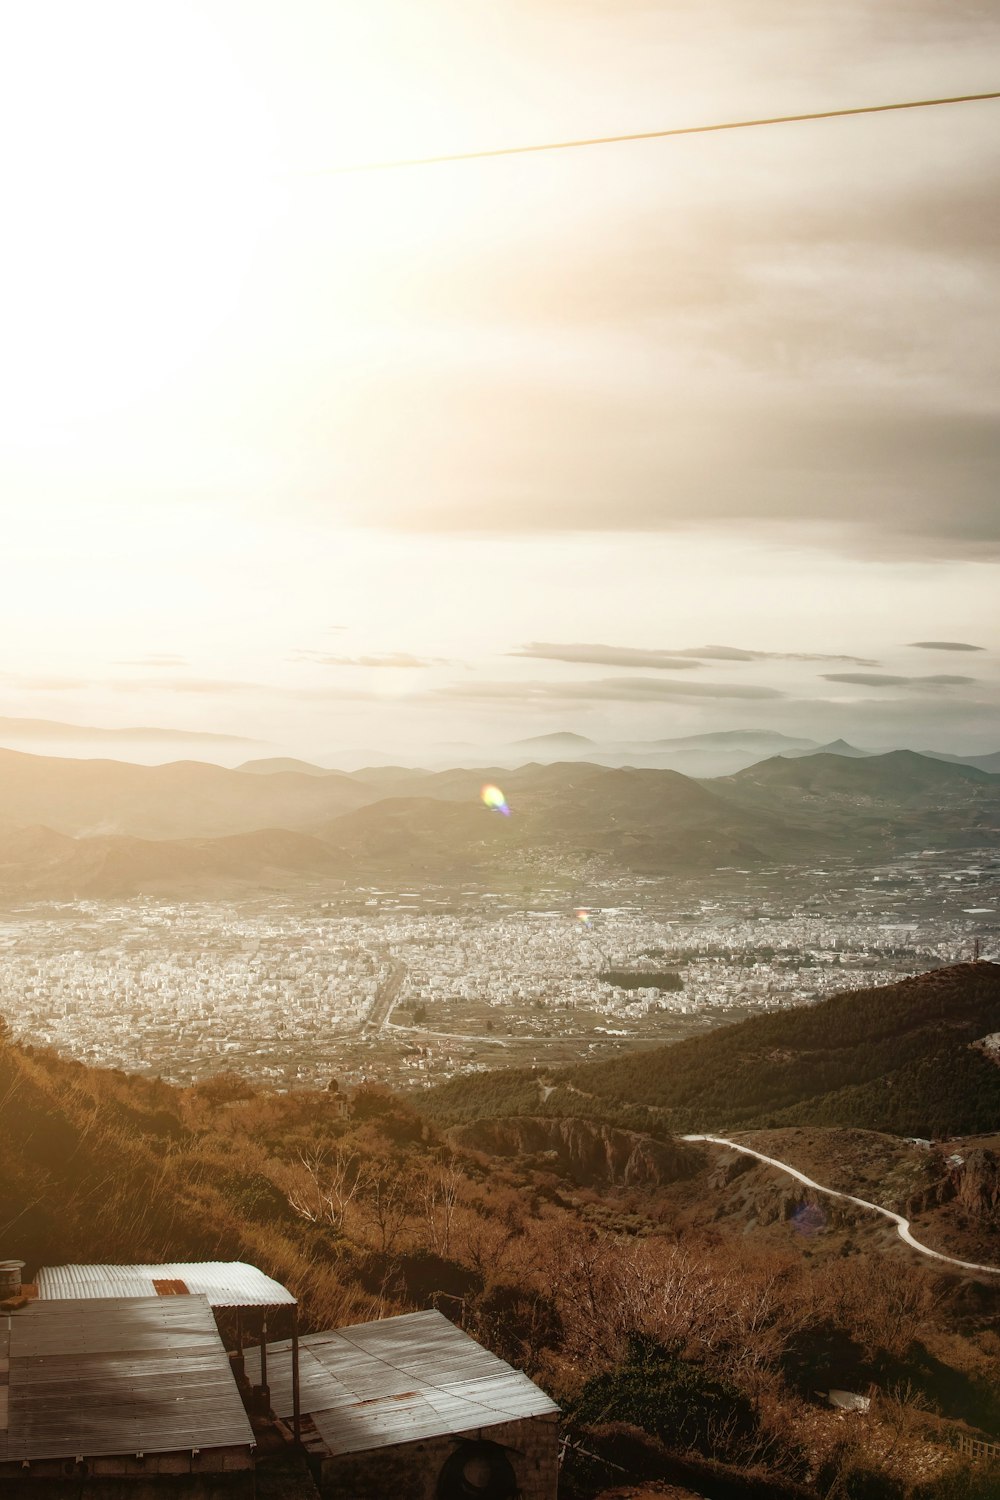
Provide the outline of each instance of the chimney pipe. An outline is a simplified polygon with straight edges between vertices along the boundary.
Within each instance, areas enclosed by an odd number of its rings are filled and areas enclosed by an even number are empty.
[[[21,1260],[6,1260],[0,1262],[0,1301],[21,1296],[22,1279],[21,1275],[25,1262]]]

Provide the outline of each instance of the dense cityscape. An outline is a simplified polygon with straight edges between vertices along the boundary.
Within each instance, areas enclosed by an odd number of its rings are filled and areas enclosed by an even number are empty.
[[[379,1079],[397,1086],[422,1086],[486,1066],[565,1062],[675,1039],[754,1012],[805,1003],[840,990],[886,983],[905,974],[997,950],[1000,863],[991,852],[916,854],[862,872],[847,860],[808,870],[789,867],[754,873],[725,868],[693,881],[623,880],[575,892],[541,888],[529,903],[485,890],[343,890],[318,900],[80,902],[23,906],[0,919],[0,1009],[19,1038],[86,1062],[157,1075],[184,1085],[228,1068],[279,1089]]]

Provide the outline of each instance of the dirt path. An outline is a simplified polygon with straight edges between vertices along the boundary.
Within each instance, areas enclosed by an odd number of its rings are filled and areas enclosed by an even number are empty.
[[[791,1176],[810,1188],[831,1197],[840,1199],[876,1213],[893,1222],[901,1239],[912,1248],[922,1254],[965,1270],[1000,1276],[1000,1267],[967,1262],[932,1249],[916,1240],[910,1230],[910,1221],[889,1209],[818,1183],[790,1165],[737,1142],[713,1135],[692,1134],[680,1137],[687,1142],[705,1142],[727,1147],[746,1154]]]

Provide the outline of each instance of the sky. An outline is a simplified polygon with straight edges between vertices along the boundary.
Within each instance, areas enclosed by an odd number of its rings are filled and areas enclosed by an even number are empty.
[[[1000,509],[995,491],[1000,443],[1000,101],[411,169],[344,172],[343,167],[420,156],[995,89],[1000,8],[973,0],[634,0],[169,0],[38,0],[7,17],[0,83],[6,233],[0,246],[1,720],[40,720],[234,735],[305,756],[369,746],[406,756],[429,744],[499,743],[562,729],[617,742],[753,726],[814,738],[978,752],[1000,749]]]

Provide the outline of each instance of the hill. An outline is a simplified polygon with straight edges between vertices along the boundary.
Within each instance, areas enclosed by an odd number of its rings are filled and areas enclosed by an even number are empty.
[[[815,741],[786,735],[778,731],[766,730],[729,730],[709,732],[676,738],[663,738],[647,742],[649,746],[661,749],[698,749],[731,748],[750,749],[762,754],[785,753],[793,748],[811,750],[818,748]]]
[[[244,736],[146,726],[120,727],[105,727],[19,717],[0,717],[0,744],[25,741],[67,743],[79,748],[92,750],[114,744],[130,748],[141,743],[151,743],[157,746],[182,745],[207,747],[212,745],[231,749],[239,745],[249,746],[258,743]]]
[[[396,795],[347,813],[316,830],[360,870],[390,869],[409,878],[484,870],[503,871],[523,867],[525,860],[557,866],[593,858],[605,865],[645,873],[758,861],[794,848],[809,848],[813,841],[807,828],[787,834],[779,818],[734,807],[711,790],[675,772],[609,768],[574,762],[527,766],[513,772],[493,772],[505,791],[512,816],[501,819],[481,806],[478,793],[485,773],[467,770],[439,773],[393,786]]]
[[[796,758],[777,756],[709,784],[717,795],[744,809],[781,817],[800,826],[808,824],[829,852],[900,851],[925,847],[974,847],[994,844],[1000,832],[1000,778],[976,767],[933,759],[905,749],[861,758],[826,753]]]
[[[337,774],[328,769],[293,757],[271,757],[248,761],[237,767],[240,772],[259,775],[271,775],[279,773],[289,773],[323,777]]]
[[[286,886],[301,879],[336,875],[337,853],[312,836],[281,829],[262,829],[217,839],[195,840],[143,840],[115,834],[75,839],[46,827],[0,829],[0,899],[65,901],[122,898],[135,895],[238,895],[259,887]]]
[[[374,799],[374,792],[339,772],[321,776],[284,773],[262,776],[190,760],[149,767],[115,760],[73,760],[0,750],[0,821],[18,825],[41,825],[67,835],[121,835],[157,839],[217,837],[272,827],[308,830],[317,822]]]
[[[595,741],[583,735],[569,731],[560,731],[531,737],[512,742],[507,748],[514,749],[532,749],[545,750],[550,749],[583,752],[587,749],[595,746]]]
[[[826,753],[794,760],[778,755],[722,779],[695,779],[674,770],[600,765],[578,759],[529,764],[513,769],[466,767],[435,772],[387,766],[350,775],[283,760],[254,762],[239,770],[186,761],[150,766],[107,760],[60,759],[0,750],[0,827],[32,829],[87,841],[125,839],[182,843],[281,830],[328,844],[327,854],[302,846],[288,861],[249,860],[252,881],[264,865],[350,875],[446,881],[473,875],[519,876],[528,868],[566,874],[585,866],[600,873],[651,875],[839,855],[880,858],[910,849],[988,847],[1000,837],[1000,775],[903,751],[860,759]],[[142,872],[169,892],[171,868],[181,879],[209,877],[216,861],[223,875],[231,872],[224,850],[154,850],[90,842],[74,851],[34,833],[11,845],[0,890],[32,892],[94,888],[83,876],[101,865]],[[502,785],[513,815],[502,820],[482,807],[479,791],[486,780]],[[147,889],[135,879],[109,880],[107,890]],[[70,884],[49,883],[60,865]]]
[[[7,1253],[27,1261],[29,1275],[40,1265],[238,1258],[256,1264],[296,1293],[305,1332],[437,1305],[482,1343],[535,1377],[563,1408],[568,1457],[559,1492],[587,1500],[606,1488],[609,1473],[662,1481],[685,1477],[693,1492],[749,1500],[814,1500],[833,1494],[935,1500],[988,1494],[963,1488],[952,1447],[959,1433],[988,1436],[1000,1429],[1000,1365],[990,1287],[942,1276],[889,1243],[868,1243],[863,1227],[833,1225],[828,1244],[799,1236],[785,1212],[792,1199],[754,1166],[740,1175],[707,1151],[576,1125],[532,1124],[499,1142],[506,1159],[487,1158],[479,1138],[455,1147],[406,1103],[370,1086],[345,1101],[330,1091],[275,1094],[224,1073],[189,1090],[89,1067],[11,1043],[0,1023],[0,1233]],[[825,1411],[816,1394],[834,1385],[865,1391],[874,1383],[887,1395],[844,1444],[843,1415]],[[907,1442],[945,1486],[915,1491],[896,1483],[903,1421]],[[770,1218],[762,1241],[747,1242],[746,1204]],[[886,1150],[876,1142],[864,1145],[870,1159]]]
[[[798,748],[792,749],[782,752],[787,758],[801,758],[824,754],[838,755],[850,758],[866,758],[878,753],[857,747],[842,739],[838,739],[822,746],[804,749]]]
[[[729,778],[729,784],[741,790],[773,791],[784,797],[789,791],[815,796],[848,794],[878,804],[899,806],[931,796],[954,798],[969,795],[969,787],[981,788],[988,796],[1000,793],[1000,779],[978,768],[960,763],[939,761],[906,749],[884,753],[852,757],[839,753],[818,753],[802,757],[772,757]]]
[[[719,1131],[797,1125],[848,1126],[932,1139],[1000,1130],[1000,1067],[974,1043],[1000,1029],[1000,964],[976,963],[935,970],[887,987],[845,992],[813,1005],[764,1015],[668,1046],[631,1054],[608,1062],[579,1065],[552,1075],[545,1113],[580,1112],[632,1126],[643,1109],[651,1126],[665,1132]],[[450,1123],[475,1117],[538,1112],[538,1091],[523,1074],[495,1073],[454,1080],[429,1094],[421,1105],[435,1120]]]
[[[993,774],[1000,774],[1000,751],[980,755],[960,756],[939,752],[925,750],[921,753],[930,758],[942,760],[948,762],[969,765]]]

